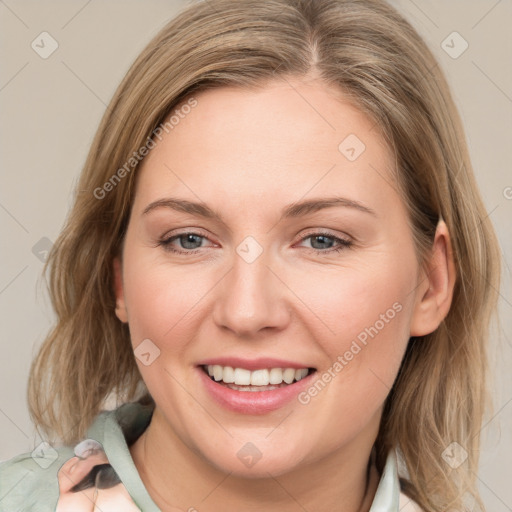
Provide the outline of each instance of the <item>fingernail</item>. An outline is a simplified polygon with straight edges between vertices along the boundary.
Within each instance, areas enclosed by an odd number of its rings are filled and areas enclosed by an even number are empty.
[[[95,451],[102,449],[102,445],[95,440],[91,439],[86,439],[78,444],[74,447],[74,451],[75,455],[79,457],[84,458],[89,455]]]

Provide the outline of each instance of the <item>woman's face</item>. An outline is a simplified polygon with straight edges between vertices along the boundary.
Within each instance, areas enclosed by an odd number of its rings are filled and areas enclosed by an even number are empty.
[[[273,83],[258,92],[233,88],[222,88],[199,93],[196,104],[152,149],[139,170],[136,193],[123,251],[122,280],[117,266],[118,318],[128,322],[140,372],[158,408],[153,418],[175,441],[223,471],[248,476],[279,475],[297,466],[342,453],[368,452],[377,434],[382,407],[397,374],[410,335],[414,334],[421,296],[429,289],[418,268],[407,213],[391,177],[392,156],[370,120],[343,100],[342,94],[322,83],[294,81]],[[265,388],[266,383],[303,376],[307,369],[315,369],[301,380]],[[216,365],[214,379],[206,375],[206,365]],[[233,389],[233,378],[241,388]]]

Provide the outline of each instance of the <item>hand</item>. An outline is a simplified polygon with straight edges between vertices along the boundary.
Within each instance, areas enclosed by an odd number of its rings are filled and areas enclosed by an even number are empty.
[[[86,458],[72,457],[59,469],[58,478],[60,493],[56,512],[139,512],[141,511],[134,503],[124,485],[120,483],[108,489],[99,489],[95,486],[76,492],[72,492],[71,488],[87,476],[94,466],[109,463],[103,450],[94,450]]]

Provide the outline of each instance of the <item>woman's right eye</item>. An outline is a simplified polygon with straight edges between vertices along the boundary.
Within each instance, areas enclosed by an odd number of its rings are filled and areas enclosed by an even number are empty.
[[[201,247],[202,239],[207,239],[206,237],[198,233],[192,232],[185,232],[187,233],[182,233],[160,240],[158,245],[160,245],[167,251],[168,251],[180,254],[195,254]],[[177,240],[181,247],[181,250],[174,247],[173,244]]]

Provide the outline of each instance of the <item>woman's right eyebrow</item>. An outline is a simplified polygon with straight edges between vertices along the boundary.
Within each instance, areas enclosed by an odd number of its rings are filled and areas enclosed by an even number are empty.
[[[158,208],[162,208],[163,207],[190,214],[206,218],[209,218],[224,222],[220,213],[215,211],[204,203],[195,202],[187,200],[169,197],[157,200],[149,204],[143,211],[142,215],[145,215]]]

